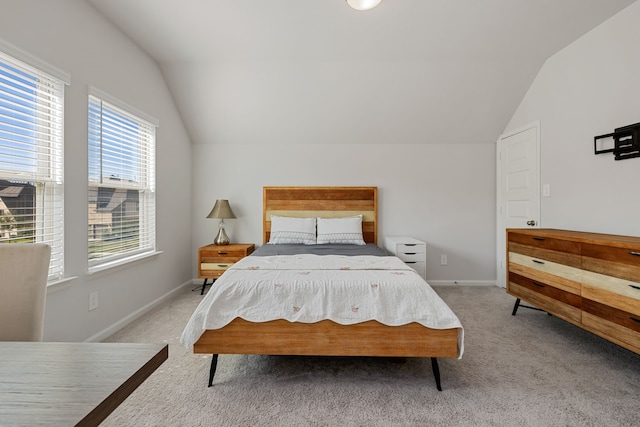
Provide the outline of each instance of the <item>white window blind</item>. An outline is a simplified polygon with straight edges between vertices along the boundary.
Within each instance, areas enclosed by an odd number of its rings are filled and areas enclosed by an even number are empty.
[[[91,94],[89,98],[88,173],[89,182],[88,207],[88,249],[89,269],[102,267],[111,263],[124,261],[128,258],[155,251],[155,143],[156,125],[125,109],[106,101],[101,97]]]
[[[64,82],[0,51],[0,244],[27,242],[38,242],[50,244],[52,250],[49,274],[49,282],[61,279],[64,273],[64,227],[63,166],[63,130]]]

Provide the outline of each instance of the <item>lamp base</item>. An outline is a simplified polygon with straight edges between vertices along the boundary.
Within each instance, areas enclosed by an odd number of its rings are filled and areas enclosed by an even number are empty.
[[[230,240],[226,233],[223,225],[221,224],[219,231],[217,235],[214,240],[214,244],[217,245],[228,245],[230,242]]]

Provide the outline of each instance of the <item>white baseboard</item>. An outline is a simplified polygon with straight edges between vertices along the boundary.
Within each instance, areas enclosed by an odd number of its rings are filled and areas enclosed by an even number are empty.
[[[497,286],[497,281],[484,281],[462,280],[427,280],[428,283],[433,286]]]
[[[137,310],[129,315],[85,340],[85,342],[100,342],[112,335],[116,332],[137,319],[162,303],[173,298],[177,294],[183,290],[183,288],[194,285],[192,281],[187,281],[153,301]]]

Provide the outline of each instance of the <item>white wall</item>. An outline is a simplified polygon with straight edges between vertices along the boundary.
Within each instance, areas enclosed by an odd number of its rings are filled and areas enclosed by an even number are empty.
[[[191,144],[157,65],[135,45],[118,31],[86,2],[74,0],[41,1],[35,0],[0,0],[0,38],[71,74],[71,84],[65,90],[65,276],[78,276],[62,288],[47,294],[45,340],[77,341],[100,338],[123,319],[133,315],[192,279],[191,232],[190,210],[191,204]],[[87,92],[89,84],[158,119],[160,123],[157,136],[157,247],[165,253],[144,261],[89,276],[87,272]],[[99,308],[88,312],[88,294],[94,291],[99,291]]]
[[[615,161],[612,154],[594,155],[593,136],[614,132],[614,128],[640,122],[640,25],[640,2],[636,2],[549,59],[541,70],[506,129],[511,130],[539,119],[541,123],[541,182],[551,184],[551,196],[542,199],[542,226],[548,227],[640,236],[640,158]]]
[[[339,185],[373,185],[379,188],[379,235],[409,235],[427,242],[427,276],[430,281],[469,281],[475,283],[495,280],[495,146],[490,144],[280,144],[271,142],[267,144],[193,144],[194,191],[193,210],[193,257],[198,247],[213,242],[219,221],[205,218],[217,198],[228,198],[238,219],[225,221],[231,241],[262,244],[262,187],[276,185]],[[448,254],[448,266],[440,266],[440,254]]]

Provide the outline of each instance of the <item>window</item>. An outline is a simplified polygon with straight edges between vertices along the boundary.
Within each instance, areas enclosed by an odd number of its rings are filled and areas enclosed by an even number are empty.
[[[64,273],[63,158],[63,126],[64,86],[66,82],[0,51],[0,244],[41,242],[49,244],[52,249],[48,282],[62,279]],[[40,62],[31,58],[35,64]]]
[[[155,251],[155,134],[157,124],[131,112],[133,109],[113,100],[104,100],[109,97],[92,88],[88,106],[89,129],[88,142],[88,248],[89,270],[98,269],[129,260]]]

